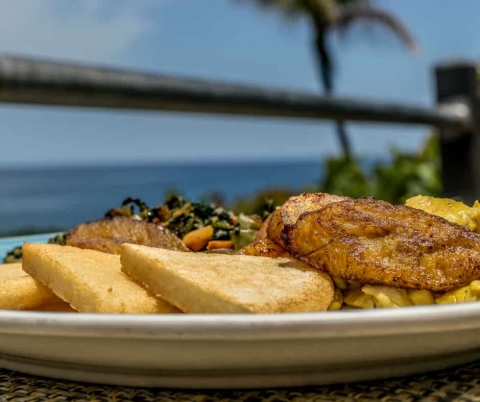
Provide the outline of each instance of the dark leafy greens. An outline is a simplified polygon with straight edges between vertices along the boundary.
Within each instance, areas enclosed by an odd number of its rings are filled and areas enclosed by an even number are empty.
[[[231,211],[213,204],[202,202],[191,202],[179,195],[171,195],[165,199],[164,204],[149,208],[145,203],[138,199],[128,198],[123,202],[121,207],[107,211],[106,218],[121,215],[131,217],[135,219],[144,220],[160,225],[171,230],[181,238],[191,231],[210,225],[215,229],[211,240],[232,240],[236,250],[252,241],[260,227],[262,219],[249,217],[243,214],[236,215]],[[266,203],[266,208],[271,209],[270,203]]]
[[[140,199],[129,197],[124,200],[119,207],[108,210],[103,218],[111,219],[117,216],[125,216],[137,220],[150,222],[169,229],[181,239],[189,232],[211,225],[213,229],[213,235],[211,240],[231,240],[236,250],[252,242],[263,221],[273,209],[271,204],[267,200],[262,216],[247,216],[241,213],[237,216],[231,211],[213,204],[202,202],[192,202],[179,195],[169,195],[162,204],[150,207]],[[9,263],[22,262],[22,249],[20,245],[9,251],[3,260],[3,263]],[[49,238],[48,243],[66,245],[66,233]]]

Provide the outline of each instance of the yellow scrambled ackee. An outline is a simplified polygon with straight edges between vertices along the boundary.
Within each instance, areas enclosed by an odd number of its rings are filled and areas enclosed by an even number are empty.
[[[417,305],[456,303],[480,301],[480,280],[476,280],[466,286],[446,292],[438,293],[425,290],[400,289],[384,286],[363,285],[356,282],[349,282],[334,278],[335,288],[335,301],[330,305],[330,310],[357,308],[367,309],[372,308],[401,307]],[[451,222],[469,227],[473,232],[480,233],[480,204],[477,200],[472,207],[460,202],[451,199],[430,197],[419,195],[406,200],[406,205],[443,218]]]
[[[410,207],[422,210],[428,213],[442,217],[451,222],[469,227],[469,229],[480,234],[480,204],[477,200],[472,208],[461,202],[446,198],[437,198],[418,195],[407,200],[405,204]]]

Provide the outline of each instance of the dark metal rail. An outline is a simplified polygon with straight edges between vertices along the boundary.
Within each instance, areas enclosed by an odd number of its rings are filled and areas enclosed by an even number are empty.
[[[468,115],[414,106],[338,98],[330,98],[307,94],[180,78],[175,78],[158,75],[135,73],[119,70],[3,56],[0,60],[0,102],[10,103],[73,106],[124,109],[158,110],[174,112],[206,113],[274,117],[324,119],[434,125],[439,127],[464,128],[469,126],[469,119]]]

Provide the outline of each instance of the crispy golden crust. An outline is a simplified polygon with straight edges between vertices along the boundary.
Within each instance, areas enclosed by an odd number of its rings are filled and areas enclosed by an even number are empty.
[[[24,310],[35,309],[46,303],[62,302],[51,290],[50,290],[23,270],[21,263],[11,263],[7,264],[0,264],[0,309],[11,310]]]
[[[291,197],[278,209],[272,214],[268,227],[267,232],[268,237],[277,244],[285,248],[281,235],[285,225],[293,225],[303,213],[320,209],[333,202],[348,200],[349,198],[347,197],[322,193],[305,193],[298,196]]]
[[[121,254],[121,243],[130,243],[181,251],[189,251],[186,245],[173,233],[167,229],[159,227],[152,223],[137,221],[127,217],[116,217],[112,219],[105,219],[93,222],[82,224],[66,233],[66,245],[84,249],[90,249],[112,254]]]
[[[428,289],[435,291],[443,291],[467,284],[474,280],[480,279],[480,236],[472,232],[466,227],[451,223],[444,219],[404,205],[395,205],[369,198],[332,203],[317,211],[304,213],[294,225],[286,225],[281,236],[288,251],[297,258],[338,278],[372,284],[392,286],[400,288]]]
[[[266,239],[257,240],[250,244],[238,250],[235,254],[243,255],[258,256],[265,257],[276,258],[284,256],[289,256],[288,252],[284,249],[276,244],[270,239],[266,238]]]
[[[343,201],[347,200],[351,200],[351,198],[342,196],[324,193],[305,193],[300,195],[289,198],[284,204],[281,209],[282,220],[285,225],[290,225],[295,223],[302,214],[320,209],[331,203]]]
[[[178,309],[161,299],[155,297],[142,287],[121,272],[120,256],[91,250],[83,250],[75,247],[63,246],[52,244],[39,244],[23,243],[23,253],[22,268],[29,274],[78,311],[84,313],[136,314],[181,313]]]

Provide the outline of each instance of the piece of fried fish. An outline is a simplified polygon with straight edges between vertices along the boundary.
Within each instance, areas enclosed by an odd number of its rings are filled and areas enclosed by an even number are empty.
[[[403,205],[396,205],[370,198],[361,198],[329,203],[322,207],[302,213],[293,223],[284,222],[280,237],[283,245],[289,253],[308,264],[329,273],[333,277],[376,285],[392,286],[398,288],[427,289],[433,291],[444,291],[468,284],[472,281],[480,279],[480,236],[467,228],[450,222],[440,217]]]

